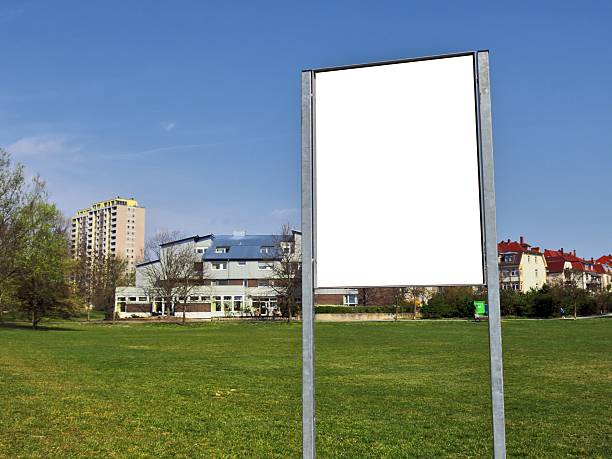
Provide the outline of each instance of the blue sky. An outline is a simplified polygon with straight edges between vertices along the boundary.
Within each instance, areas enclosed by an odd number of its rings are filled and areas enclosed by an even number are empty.
[[[385,2],[213,2],[191,1],[154,2],[8,1],[0,2],[0,145],[10,150],[32,173],[38,172],[46,179],[53,198],[67,215],[92,202],[118,195],[137,198],[147,209],[147,233],[164,228],[199,234],[245,229],[251,233],[273,232],[286,220],[299,225],[299,74],[301,69],[490,48],[498,209],[498,239],[525,237],[535,245],[576,250],[585,258],[612,252],[611,172],[612,166],[612,5],[608,2]]]

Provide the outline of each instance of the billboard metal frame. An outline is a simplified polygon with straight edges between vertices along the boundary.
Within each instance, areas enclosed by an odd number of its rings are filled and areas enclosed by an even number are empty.
[[[314,300],[316,252],[316,242],[314,238],[316,224],[314,211],[316,202],[314,134],[315,74],[322,72],[466,56],[473,56],[474,62],[477,137],[479,170],[482,242],[483,246],[484,282],[488,289],[489,319],[489,343],[494,457],[500,459],[506,457],[503,385],[503,374],[499,288],[493,155],[489,67],[489,50],[478,51],[337,67],[302,71],[301,115],[302,225],[302,386],[303,419],[302,430],[303,455],[304,459],[314,459],[316,455],[314,368]]]

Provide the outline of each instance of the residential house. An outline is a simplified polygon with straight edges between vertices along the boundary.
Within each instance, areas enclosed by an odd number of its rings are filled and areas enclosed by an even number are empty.
[[[524,237],[520,235],[519,242],[509,240],[498,242],[499,269],[500,277],[500,288],[520,291],[525,293],[533,289],[540,289],[546,282],[547,266],[547,262],[539,247],[533,247],[525,242]]]
[[[608,254],[601,257],[596,260],[597,265],[596,266],[597,270],[602,274],[602,290],[608,290],[612,289],[612,255]]]
[[[552,250],[546,249],[544,253],[548,267],[547,272],[547,281],[552,284],[566,284],[571,283],[582,289],[593,291],[599,291],[610,282],[610,278],[609,269],[592,259],[588,260],[581,258],[576,255],[576,251],[567,252],[562,247],[558,250]]]

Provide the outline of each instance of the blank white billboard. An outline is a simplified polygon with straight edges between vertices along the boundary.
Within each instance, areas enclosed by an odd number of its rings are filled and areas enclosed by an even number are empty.
[[[458,56],[389,64],[314,71],[314,217],[315,287],[346,287],[436,285],[483,285],[484,279],[474,61],[473,55]]]

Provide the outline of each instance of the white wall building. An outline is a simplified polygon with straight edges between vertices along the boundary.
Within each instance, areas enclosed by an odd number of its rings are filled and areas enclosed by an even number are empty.
[[[231,235],[218,235],[194,236],[161,245],[161,258],[164,259],[163,250],[177,244],[188,245],[202,262],[201,270],[206,273],[188,295],[185,316],[189,318],[205,318],[257,315],[271,316],[279,314],[277,292],[273,287],[274,273],[271,267],[276,251],[280,249],[294,253],[298,258],[301,251],[301,232],[293,231],[289,242],[282,242],[279,235],[247,235],[243,232],[236,232]],[[145,272],[162,263],[158,259],[136,265],[136,287],[117,287],[115,297],[115,311],[119,318],[132,317],[148,317],[154,315],[182,315],[182,305],[186,298],[175,298],[168,304],[161,298],[152,295]],[[317,292],[317,296],[325,300],[324,304],[337,304],[356,305],[357,289],[332,290]]]

